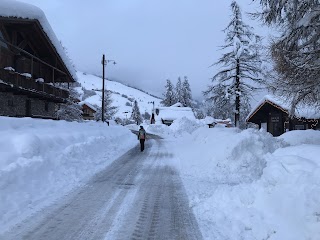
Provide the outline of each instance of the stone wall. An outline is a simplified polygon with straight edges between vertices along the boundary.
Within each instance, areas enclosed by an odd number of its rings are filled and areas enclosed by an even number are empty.
[[[27,111],[26,110],[26,104],[27,100],[30,100],[31,106],[31,113],[30,111],[31,116],[49,118],[54,118],[55,108],[55,103],[51,102],[47,102],[47,101],[34,98],[28,98],[27,96],[23,95],[14,95],[13,93],[7,92],[0,92],[0,115],[5,116],[21,117],[26,116]]]

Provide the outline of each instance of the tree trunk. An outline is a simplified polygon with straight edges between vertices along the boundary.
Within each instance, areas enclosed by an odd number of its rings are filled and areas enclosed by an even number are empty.
[[[236,74],[236,91],[235,110],[235,126],[238,127],[239,127],[240,113],[240,97],[239,92],[240,94],[240,87],[239,89],[240,83],[240,76],[239,78],[240,72],[240,63],[239,59],[237,59]]]

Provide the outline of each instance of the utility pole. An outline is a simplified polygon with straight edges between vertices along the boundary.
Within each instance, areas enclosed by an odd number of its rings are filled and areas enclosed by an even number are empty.
[[[106,66],[108,62],[112,62],[115,66],[116,62],[113,60],[106,60],[105,58],[105,54],[103,54],[102,61],[103,68],[102,83],[103,81],[102,86],[102,108],[101,106],[102,110],[102,122],[106,121],[105,120],[104,118],[105,110],[104,101],[105,97],[105,64]]]
[[[104,99],[105,95],[104,97],[105,87],[105,62],[106,64],[105,59],[105,55],[103,54],[102,62],[103,68],[102,83],[103,81],[102,86],[102,122],[104,122],[104,112],[105,114],[104,107],[105,109],[104,103]]]

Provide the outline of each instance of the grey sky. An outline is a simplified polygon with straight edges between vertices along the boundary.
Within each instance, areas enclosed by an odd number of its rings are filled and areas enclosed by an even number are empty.
[[[78,70],[102,75],[102,67],[101,62],[102,54],[106,54],[107,59],[114,59],[118,65],[107,65],[106,70],[107,77],[137,87],[161,97],[164,90],[165,80],[169,79],[175,84],[178,77],[188,76],[194,98],[201,99],[203,91],[210,82],[210,78],[217,71],[216,67],[207,68],[223,54],[218,47],[224,44],[225,35],[222,31],[229,22],[231,0],[97,0],[87,1],[81,0],[20,0],[40,7],[45,13],[58,38],[68,50],[69,55]],[[251,0],[237,0],[243,11],[255,11],[259,5]],[[245,21],[256,28],[258,34],[263,34],[260,23],[250,20],[244,15]]]

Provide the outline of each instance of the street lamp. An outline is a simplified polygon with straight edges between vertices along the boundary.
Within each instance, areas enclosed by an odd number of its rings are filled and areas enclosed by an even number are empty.
[[[102,122],[104,122],[104,108],[105,108],[104,103],[104,99],[105,95],[104,97],[105,85],[105,64],[106,66],[108,62],[112,62],[115,66],[116,62],[113,60],[107,60],[105,59],[105,55],[103,54],[102,60],[103,70],[102,83],[103,81],[102,88]]]

